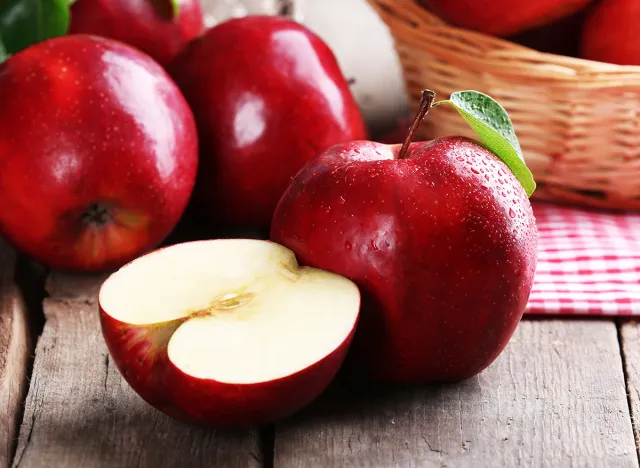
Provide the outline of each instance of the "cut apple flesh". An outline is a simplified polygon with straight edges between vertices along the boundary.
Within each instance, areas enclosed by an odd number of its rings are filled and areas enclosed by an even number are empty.
[[[168,358],[182,371],[197,378],[240,384],[268,381],[288,376],[306,368],[321,360],[341,345],[356,325],[361,297],[354,283],[344,277],[313,268],[298,267],[294,254],[283,246],[267,241],[243,239],[223,239],[179,244],[152,252],[128,264],[109,277],[102,286],[99,300],[104,313],[119,321],[133,326],[170,327],[175,329],[168,343]]]

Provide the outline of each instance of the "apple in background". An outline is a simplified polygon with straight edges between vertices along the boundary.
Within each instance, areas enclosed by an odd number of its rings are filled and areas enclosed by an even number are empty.
[[[640,3],[636,0],[602,0],[593,10],[587,19],[583,32],[581,42],[581,55],[586,59],[622,65],[640,65],[640,43],[638,39],[638,30],[640,26]]]
[[[147,53],[162,65],[167,65],[187,43],[201,34],[204,28],[203,14],[199,0],[77,0],[71,7],[71,21],[68,34],[89,34],[102,36],[122,41]],[[172,6],[174,1],[177,6],[177,15]]]
[[[197,135],[193,115],[179,90],[163,69],[147,55],[122,43],[94,36],[75,35],[60,37],[36,44],[11,57],[0,66],[0,168],[0,233],[18,249],[45,265],[59,269],[92,271],[116,268],[160,243],[180,219],[194,186],[197,167]]]
[[[505,38],[508,40],[542,52],[573,57],[580,57],[580,41],[582,30],[590,8],[590,6],[572,15],[546,25],[536,28],[531,29]]]
[[[445,21],[450,24],[496,36],[509,36],[533,28],[545,25],[573,14],[588,5],[593,0],[439,0],[419,0],[421,4]]]
[[[195,114],[201,146],[199,170],[194,197],[194,212],[203,214],[219,228],[267,230],[277,202],[293,177],[306,162],[333,144],[365,138],[366,130],[360,112],[330,48],[319,38],[303,26],[287,18],[271,16],[248,16],[221,23],[190,44],[170,66],[170,72],[188,100]]]
[[[335,145],[307,164],[295,178],[278,204],[271,227],[271,240],[291,249],[302,264],[333,272],[351,279],[359,286],[362,296],[361,316],[352,347],[347,359],[348,367],[363,376],[381,380],[410,383],[455,382],[477,374],[494,361],[508,342],[521,318],[530,294],[537,258],[537,231],[534,217],[526,192],[506,164],[491,152],[471,139],[460,137],[441,137],[430,142],[408,144],[423,114],[419,113],[403,146],[357,141]]]
[[[99,296],[102,331],[112,358],[128,383],[148,403],[180,420],[224,428],[251,427],[269,423],[289,415],[311,402],[324,390],[333,379],[344,360],[358,320],[360,297],[358,289],[352,281],[337,275],[308,267],[298,267],[294,254],[284,247],[265,240],[225,239],[188,242],[167,247],[142,256],[111,275],[102,285]]]

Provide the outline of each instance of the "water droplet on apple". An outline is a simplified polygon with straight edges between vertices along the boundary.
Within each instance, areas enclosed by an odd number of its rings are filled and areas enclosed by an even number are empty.
[[[504,198],[505,197],[507,196],[505,192],[503,192],[505,191],[501,192],[501,194]]]
[[[514,210],[510,208],[509,211],[509,215],[511,218],[515,218],[516,216],[516,214]]]
[[[490,176],[487,174],[485,174],[485,178],[488,182],[490,180]]]
[[[504,172],[501,168],[500,170],[499,168],[498,175],[503,176],[504,176]]]
[[[349,251],[351,251],[352,247],[352,244],[349,242],[348,241],[345,245],[346,249]]]
[[[487,190],[489,189],[489,187],[485,185],[481,185],[481,188]]]
[[[473,173],[478,174],[479,174],[479,171],[475,168],[472,167],[471,170]]]
[[[456,156],[456,160],[460,161],[464,161],[465,160],[462,156],[458,156],[457,158]]]

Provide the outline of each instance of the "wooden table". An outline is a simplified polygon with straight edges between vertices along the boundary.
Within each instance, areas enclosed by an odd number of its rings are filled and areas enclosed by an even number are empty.
[[[524,319],[507,348],[493,365],[476,377],[457,385],[398,387],[337,381],[319,400],[295,416],[272,427],[246,431],[228,432],[200,429],[178,423],[144,403],[121,378],[104,345],[98,321],[96,295],[102,277],[49,273],[15,255],[6,245],[0,243],[0,441],[0,466],[57,468],[124,467],[353,467],[638,467],[638,450],[640,398],[640,329],[636,323],[597,319]]]

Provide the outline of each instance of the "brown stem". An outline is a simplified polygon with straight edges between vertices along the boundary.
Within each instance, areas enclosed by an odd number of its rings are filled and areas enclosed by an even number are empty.
[[[407,155],[408,150],[417,129],[420,124],[432,106],[435,99],[435,92],[428,90],[423,90],[422,93],[419,109],[409,130],[409,132],[399,152],[397,159],[404,159]]]

